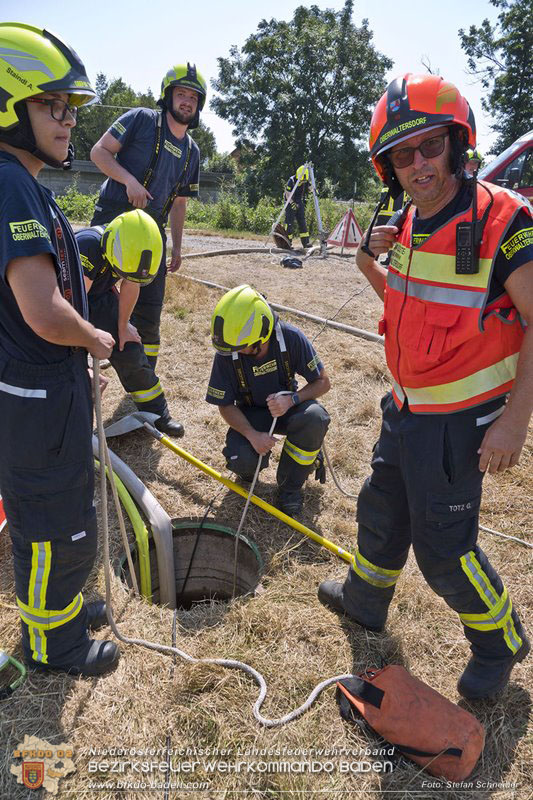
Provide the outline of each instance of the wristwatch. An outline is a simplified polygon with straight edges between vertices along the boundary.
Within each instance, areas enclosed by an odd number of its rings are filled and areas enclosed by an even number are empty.
[[[295,406],[300,404],[300,400],[299,396],[297,392],[293,392],[295,393],[292,393],[291,397],[293,405]]]

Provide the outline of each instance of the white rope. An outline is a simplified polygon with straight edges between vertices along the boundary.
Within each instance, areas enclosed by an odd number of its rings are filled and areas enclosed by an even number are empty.
[[[206,664],[244,671],[252,677],[260,689],[258,697],[253,707],[253,713],[256,720],[262,725],[269,728],[280,727],[305,713],[323,690],[338,681],[352,677],[350,674],[337,675],[324,680],[315,687],[301,706],[276,719],[269,719],[259,713],[267,694],[267,684],[262,674],[249,665],[237,660],[216,658],[195,658],[176,647],[141,639],[124,636],[118,629],[113,616],[109,543],[109,532],[107,508],[107,487],[105,469],[100,469],[104,569],[106,590],[106,606],[108,621],[113,633],[118,640],[125,643],[140,646],[160,653],[179,656],[182,660],[196,664]],[[107,445],[103,426],[99,380],[99,359],[94,359],[94,368],[95,407],[99,445],[99,457],[101,464],[105,464],[109,458],[108,452],[106,457]]]

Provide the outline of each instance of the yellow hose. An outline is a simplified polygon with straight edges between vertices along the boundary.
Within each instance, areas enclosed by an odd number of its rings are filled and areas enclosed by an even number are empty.
[[[113,478],[122,504],[131,522],[135,534],[140,581],[140,593],[151,605],[152,601],[151,572],[150,566],[149,547],[149,538],[148,531],[140,514],[135,503],[121,480],[117,474],[113,471]],[[98,469],[101,467],[99,463],[95,458],[95,464]],[[106,476],[110,476],[106,467]]]
[[[267,502],[252,494],[250,501],[265,511],[317,543],[350,564],[354,562],[353,554],[345,550],[281,511]],[[151,435],[172,451],[206,474],[213,478],[244,498],[248,498],[248,492],[233,481],[224,477],[218,472],[184,450],[177,445],[150,425],[145,422],[144,427]]]

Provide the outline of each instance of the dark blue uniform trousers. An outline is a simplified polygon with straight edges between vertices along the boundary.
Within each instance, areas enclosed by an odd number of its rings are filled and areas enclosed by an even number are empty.
[[[296,209],[293,208],[292,204],[290,202],[285,211],[285,219],[287,232],[290,240],[292,242],[294,227],[294,221],[297,221],[300,234],[300,238],[303,246],[306,247],[309,245],[309,234],[305,218],[305,208],[303,200],[296,203]]]
[[[12,544],[17,602],[21,618],[23,650],[26,659],[54,665],[74,664],[87,642],[87,615],[81,591],[94,562],[97,545],[96,515],[93,502],[94,468],[92,449],[92,404],[86,352],[80,350],[59,364],[34,365],[14,361],[0,353],[0,483]]]
[[[292,492],[300,489],[308,476],[315,468],[315,462],[329,425],[330,418],[324,407],[316,401],[312,400],[301,403],[278,418],[274,432],[287,435],[277,470],[277,484],[283,491]],[[223,451],[229,469],[242,477],[251,479],[255,472],[259,456],[247,439],[230,427],[226,437],[226,444]],[[267,408],[243,405],[240,409],[256,430],[266,432],[270,430],[273,418]],[[270,452],[262,457],[261,469],[268,467]]]
[[[382,400],[383,419],[380,437],[373,451],[372,474],[365,482],[358,498],[358,545],[355,562],[343,586],[343,600],[347,611],[364,624],[378,628],[384,625],[396,583],[412,546],[419,567],[430,587],[459,615],[474,654],[496,659],[512,656],[521,646],[522,627],[500,578],[477,543],[479,510],[481,498],[483,474],[479,469],[478,450],[486,430],[503,406],[504,400],[500,399],[461,413],[428,415],[412,414],[406,406],[398,412],[390,392]]]
[[[93,297],[89,293],[89,301],[90,321],[96,327],[107,331],[112,334],[116,342],[109,360],[116,371],[122,385],[131,396],[139,410],[164,415],[168,412],[167,402],[157,375],[145,353],[142,345],[134,342],[127,342],[122,351],[119,350],[118,337],[118,296],[114,289]]]

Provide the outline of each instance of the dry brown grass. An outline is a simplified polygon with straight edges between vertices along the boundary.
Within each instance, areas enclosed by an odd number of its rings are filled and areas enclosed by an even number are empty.
[[[341,747],[358,752],[369,744],[363,734],[341,722],[332,687],[322,694],[309,713],[279,730],[262,730],[251,715],[257,691],[252,679],[240,672],[187,664],[137,647],[123,645],[121,661],[115,673],[96,680],[33,676],[0,709],[2,725],[1,799],[17,800],[39,795],[15,784],[9,770],[12,749],[29,733],[53,742],[66,741],[74,746],[77,773],[61,782],[59,798],[164,798],[164,790],[90,790],[89,747],[164,748],[169,735],[172,748],[196,748],[197,756],[174,757],[174,767],[185,761],[307,761],[305,755],[238,756],[248,748],[316,750],[311,759],[334,764],[332,774],[207,774],[201,763],[193,775],[173,775],[175,780],[211,780],[209,790],[170,790],[170,798],[290,797],[303,798],[316,791],[333,798],[435,798],[451,800],[468,797],[524,800],[531,796],[532,741],[530,715],[531,659],[515,669],[509,689],[497,704],[480,704],[472,709],[487,729],[487,745],[472,778],[474,789],[431,788],[412,763],[402,761],[391,775],[372,772],[349,775],[341,773],[341,761],[378,762],[378,757],[340,754]],[[322,579],[344,577],[346,565],[255,507],[250,508],[243,532],[257,544],[265,561],[264,593],[229,605],[210,603],[178,613],[178,646],[193,656],[238,658],[262,671],[270,688],[262,713],[274,718],[299,705],[318,682],[331,675],[363,669],[384,659],[403,664],[453,701],[459,700],[455,684],[469,655],[457,616],[427,587],[411,558],[399,583],[385,634],[370,635],[329,613],[317,602],[316,587]],[[209,316],[220,293],[179,277],[170,278],[163,322],[163,344],[159,370],[173,413],[187,426],[183,447],[222,472],[224,423],[204,399],[212,356],[209,338]],[[379,429],[379,399],[388,387],[382,348],[329,329],[321,334],[316,344],[332,378],[332,388],[324,403],[333,417],[327,444],[341,483],[354,494],[367,474],[371,448]],[[309,260],[302,271],[282,270],[276,257],[250,255],[185,261],[182,272],[230,286],[249,280],[273,301],[328,317],[363,284],[350,259]],[[216,493],[213,518],[236,529],[244,502],[217,484],[140,432],[113,441],[113,450],[134,469],[172,517],[201,516]],[[481,518],[484,525],[527,538],[532,524],[532,441],[530,436],[520,465],[502,477],[487,479]],[[325,486],[309,482],[303,522],[348,550],[355,546],[354,501],[341,496],[330,479]],[[524,619],[531,608],[529,549],[481,532],[480,542],[497,567]],[[131,598],[115,580],[114,595],[120,627],[126,635],[170,643],[173,613]],[[17,655],[20,651],[8,536],[0,536],[1,647]],[[374,331],[380,303],[368,289],[344,309],[339,320]],[[111,383],[104,397],[104,417],[110,422],[133,409],[110,370]],[[87,598],[104,595],[103,566],[100,557],[87,587]],[[271,501],[274,495],[275,460],[261,479],[256,493]],[[206,758],[199,750],[209,748],[230,749],[230,755]],[[116,521],[111,512],[112,550],[120,551]],[[319,327],[294,319],[311,339]],[[334,756],[317,755],[320,748],[338,748]],[[503,781],[517,788],[490,787]]]

